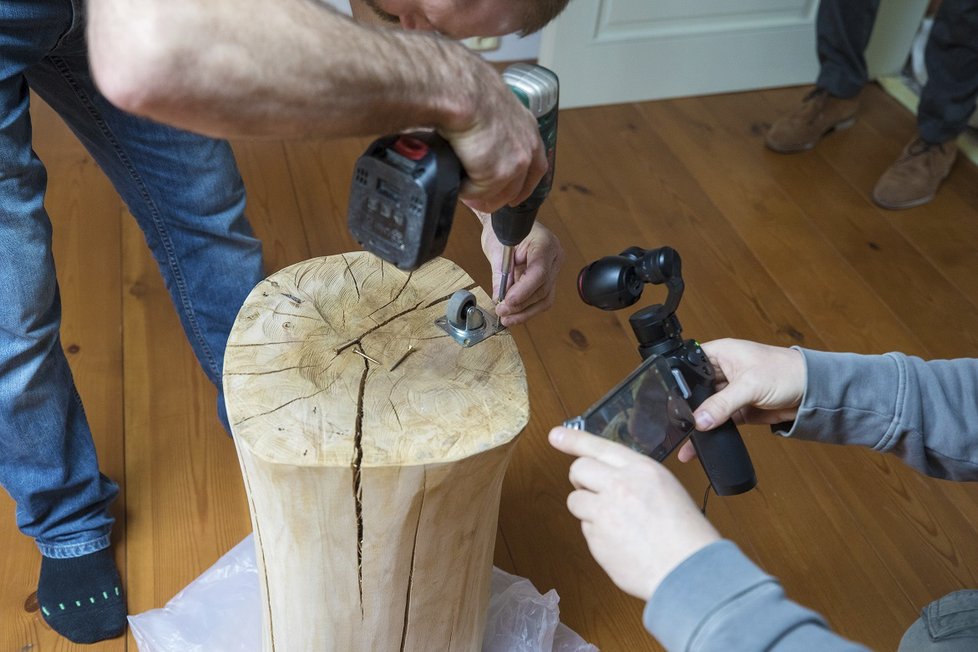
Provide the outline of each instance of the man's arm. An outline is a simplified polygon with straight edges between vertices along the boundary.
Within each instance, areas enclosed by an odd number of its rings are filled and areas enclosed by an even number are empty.
[[[493,77],[462,45],[429,35],[360,25],[326,5],[310,0],[283,0],[272,4],[255,0],[194,2],[183,0],[90,0],[89,40],[93,73],[102,91],[122,108],[173,124],[220,136],[360,135],[393,132],[412,125],[429,125],[450,130],[462,130],[472,124],[479,99],[478,76]]]
[[[182,128],[219,137],[348,136],[395,132],[411,127],[434,127],[450,141],[470,177],[462,194],[474,208],[489,211],[527,197],[547,168],[535,121],[491,67],[458,43],[430,34],[360,25],[316,0],[279,0],[273,3],[255,0],[89,0],[88,38],[93,76],[107,98],[125,110]]]

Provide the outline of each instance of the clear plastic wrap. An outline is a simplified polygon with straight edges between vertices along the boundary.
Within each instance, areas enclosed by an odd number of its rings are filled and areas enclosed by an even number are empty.
[[[261,652],[261,629],[260,592],[253,540],[249,535],[167,603],[165,607],[129,617],[130,626],[140,652]],[[559,598],[553,589],[541,596],[528,580],[494,568],[483,652],[598,652],[596,648],[559,622]]]
[[[597,652],[598,648],[586,642],[572,630],[559,622],[558,594],[552,589],[542,596],[528,579],[512,575],[494,567],[491,585],[491,594],[483,648],[483,652]]]

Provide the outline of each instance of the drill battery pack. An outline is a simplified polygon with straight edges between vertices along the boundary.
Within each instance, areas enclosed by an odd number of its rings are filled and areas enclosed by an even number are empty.
[[[357,161],[354,171],[348,207],[348,226],[351,233],[364,249],[407,271],[416,269],[444,251],[451,228],[463,173],[461,165],[448,143],[434,132],[417,132],[385,137],[375,140]]]

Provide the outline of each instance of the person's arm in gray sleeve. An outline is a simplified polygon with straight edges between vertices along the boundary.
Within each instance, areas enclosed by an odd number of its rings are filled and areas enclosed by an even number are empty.
[[[807,370],[807,386],[796,418],[786,436],[829,443],[860,445],[898,456],[908,465],[930,476],[953,480],[978,480],[978,359],[967,359],[927,361],[899,353],[880,355],[861,355],[849,353],[830,353],[799,348],[803,355]]]
[[[683,487],[665,467],[625,447],[586,433],[557,427],[550,432],[550,442],[557,449],[577,457],[568,475],[575,489],[568,497],[568,509],[580,520],[592,554],[619,587],[647,602],[643,623],[670,650],[793,650],[864,650],[833,633],[819,615],[788,600],[778,582],[749,561],[733,543],[723,540],[698,511]],[[793,420],[790,435],[824,442],[857,444],[896,454],[915,467],[940,477],[977,479],[978,360],[925,362],[899,354],[880,356],[822,353],[727,339],[702,344],[717,373],[718,392],[705,400],[694,413],[698,429],[705,432],[733,417],[737,423],[775,424]],[[692,459],[696,453],[688,443],[677,453],[683,462]]]
[[[724,541],[699,510],[677,478],[662,464],[622,445],[585,432],[555,427],[547,438],[556,449],[578,457],[571,465],[568,477],[575,489],[566,499],[569,511],[582,521],[582,530],[592,555],[620,589],[647,602],[644,622],[648,630],[669,650],[714,650],[726,652],[753,652],[761,650],[862,650],[832,633],[819,615],[787,600],[778,582],[751,563],[732,542]]]
[[[736,652],[765,650],[775,652],[803,651],[846,652],[866,651],[864,647],[846,640],[830,630],[820,615],[787,599],[779,582],[765,573],[747,558],[732,541],[721,540],[700,549],[667,575],[647,602],[643,618],[646,629],[670,651]]]

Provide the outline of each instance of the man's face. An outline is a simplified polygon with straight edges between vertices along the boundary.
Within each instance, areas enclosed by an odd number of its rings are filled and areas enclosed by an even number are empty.
[[[373,16],[364,16],[364,12],[357,10],[356,1],[350,0],[356,19],[375,23],[379,22],[389,25],[400,25],[403,29],[435,31],[452,38],[459,39],[475,36],[498,36],[515,32],[521,28],[515,2],[511,0],[360,0]]]

